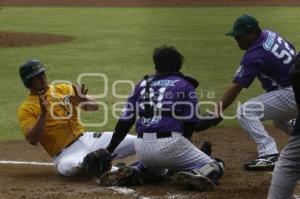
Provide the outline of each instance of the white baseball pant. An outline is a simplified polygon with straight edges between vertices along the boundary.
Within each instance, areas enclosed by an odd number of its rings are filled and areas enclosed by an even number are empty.
[[[296,118],[298,112],[297,109],[294,93],[291,87],[288,87],[266,93],[262,95],[256,97],[252,99],[241,105],[238,109],[238,119],[242,127],[248,134],[257,144],[258,157],[266,155],[274,154],[278,153],[277,147],[274,139],[268,134],[263,125],[261,121],[268,120],[272,120],[276,127],[284,131],[288,134],[291,134],[292,127],[289,123],[292,119]]]
[[[180,133],[172,132],[172,137],[162,138],[157,138],[155,133],[144,133],[142,138],[137,138],[135,142],[135,148],[138,159],[143,163],[147,170],[155,175],[164,175],[168,170],[175,171],[186,171],[200,168],[208,163],[214,162],[214,160],[204,153],[194,145]]]
[[[84,158],[88,153],[92,152],[101,148],[106,148],[112,138],[113,132],[103,132],[100,137],[94,136],[98,133],[86,132],[77,140],[71,145],[65,149],[63,149],[61,153],[57,156],[53,158],[56,169],[58,173],[64,176],[70,177],[76,175],[81,169],[81,164]],[[127,135],[125,138],[116,149],[113,154],[117,154],[116,158],[123,158],[133,154],[135,154],[134,145],[134,141],[136,140],[136,136],[131,135]]]

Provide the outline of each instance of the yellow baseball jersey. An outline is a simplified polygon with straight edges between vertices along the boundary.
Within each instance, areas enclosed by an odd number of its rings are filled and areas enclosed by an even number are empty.
[[[51,157],[52,157],[69,144],[77,138],[80,134],[84,132],[84,128],[79,124],[77,116],[77,102],[71,101],[70,96],[72,96],[74,92],[72,86],[65,84],[58,84],[54,86],[50,86],[48,90],[45,94],[45,98],[49,103],[48,111],[44,131],[40,140],[40,143]],[[39,97],[36,95],[29,95],[25,100],[20,106],[17,114],[22,131],[25,136],[26,136],[27,129],[31,128],[37,121],[41,111],[39,101]]]

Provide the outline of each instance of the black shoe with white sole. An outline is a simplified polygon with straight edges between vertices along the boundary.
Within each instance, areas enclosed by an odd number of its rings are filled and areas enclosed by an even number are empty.
[[[270,154],[272,155],[268,155],[260,157],[257,159],[245,164],[244,166],[245,170],[252,171],[273,171],[274,167],[275,167],[276,163],[278,160],[279,154]]]

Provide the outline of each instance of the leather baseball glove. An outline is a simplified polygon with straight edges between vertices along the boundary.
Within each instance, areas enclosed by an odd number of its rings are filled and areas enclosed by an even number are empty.
[[[96,151],[90,153],[85,156],[82,163],[82,168],[90,175],[99,178],[106,172],[112,169],[112,162],[113,156],[105,149],[100,149]]]

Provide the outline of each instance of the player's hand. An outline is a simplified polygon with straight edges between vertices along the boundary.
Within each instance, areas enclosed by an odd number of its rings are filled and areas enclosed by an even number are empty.
[[[88,101],[87,95],[88,89],[86,89],[84,84],[81,85],[81,86],[77,84],[76,85],[72,85],[74,92],[74,96],[71,98],[74,100],[78,103]]]
[[[46,99],[46,96],[44,94],[45,92],[43,91],[41,91],[38,93],[39,97],[39,101],[41,110],[41,114],[44,115],[46,115],[48,111],[49,103]]]

